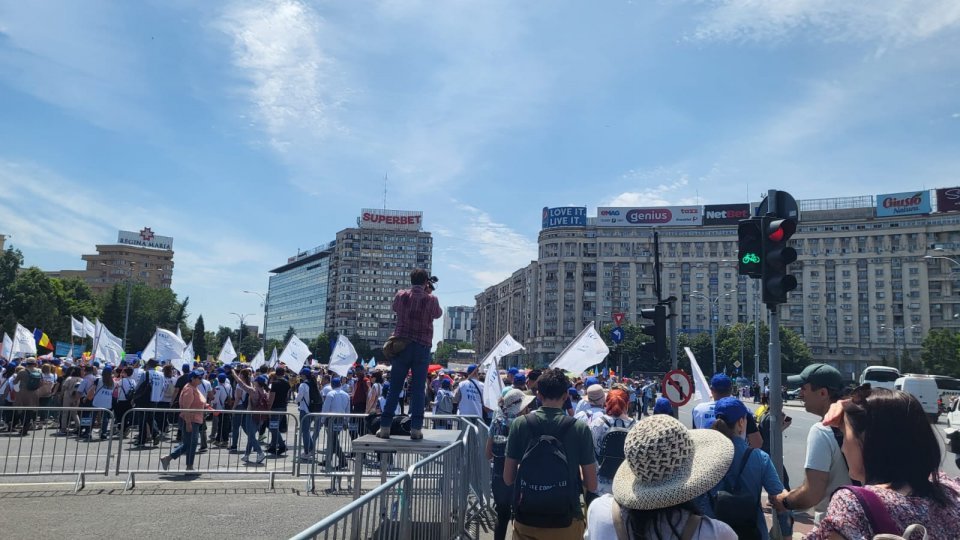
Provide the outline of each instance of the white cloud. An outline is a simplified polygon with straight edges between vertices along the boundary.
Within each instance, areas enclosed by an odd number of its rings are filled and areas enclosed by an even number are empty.
[[[435,257],[434,264],[447,265],[450,269],[461,270],[470,276],[475,284],[482,289],[499,282],[537,258],[538,247],[536,241],[530,239],[506,225],[498,222],[488,213],[478,208],[457,202],[456,207],[463,225],[450,249],[445,251],[442,245],[439,254]]]
[[[700,40],[741,41],[781,41],[802,34],[810,38],[828,41],[855,42],[882,42],[894,45],[911,43],[931,38],[960,23],[960,4],[954,0],[921,0],[913,1],[891,0],[847,1],[827,0],[710,0],[695,2],[698,7],[707,6],[693,37]]]
[[[651,170],[630,170],[622,175],[617,183],[637,186],[629,191],[623,192],[602,201],[598,206],[620,207],[635,206],[661,206],[694,204],[698,203],[696,188],[690,185],[689,174],[684,171],[662,167],[658,167]]]

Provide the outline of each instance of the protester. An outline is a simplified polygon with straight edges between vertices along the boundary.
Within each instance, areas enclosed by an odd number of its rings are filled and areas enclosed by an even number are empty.
[[[586,393],[590,387],[595,385],[599,386],[599,379],[596,377],[588,377],[584,382],[583,380],[582,388],[587,390],[580,392],[582,395],[587,396],[587,399],[581,399],[574,410],[574,416],[582,411],[592,408],[602,409],[603,405],[603,402],[595,403],[590,401]]]
[[[312,460],[315,449],[315,443],[320,431],[320,418],[316,417],[310,419],[306,416],[311,413],[322,413],[322,400],[315,375],[307,366],[301,369],[301,381],[298,388],[295,400],[299,413],[302,449],[301,460]]]
[[[598,464],[598,494],[612,493],[612,480],[624,458],[624,444],[627,433],[636,421],[629,416],[629,394],[620,389],[613,389],[607,393],[604,411],[591,417],[588,423],[593,438]]]
[[[671,403],[666,397],[660,397],[656,399],[653,409],[653,415],[660,414],[673,415],[673,407]]]
[[[276,413],[269,418],[271,437],[267,453],[281,456],[286,453],[287,447],[283,435],[287,430],[287,420],[286,411],[290,387],[284,366],[276,367],[274,379],[270,386],[269,399],[271,403],[270,411]]]
[[[246,390],[252,382],[252,371],[248,368],[241,370],[237,376],[235,369],[227,366],[227,373],[231,381],[233,381],[234,403],[233,410],[238,411],[244,411],[249,409],[249,395]],[[232,414],[231,437],[229,451],[239,453],[238,444],[240,433],[247,422],[246,415]],[[238,376],[244,384],[243,386],[235,380]]]
[[[592,437],[587,426],[570,418],[563,409],[570,384],[563,370],[555,368],[544,371],[537,381],[537,390],[542,406],[535,412],[518,418],[512,423],[508,439],[503,477],[505,485],[512,486],[520,478],[518,504],[514,509],[514,540],[540,539],[549,540],[582,538],[585,526],[580,500],[584,488],[588,502],[597,496],[597,468]],[[539,447],[554,453],[563,452],[567,466],[565,471],[555,469],[557,460],[537,461],[536,456],[544,454],[527,452]],[[550,477],[554,484],[536,496],[524,497],[528,489],[534,489],[535,478]],[[556,437],[559,445],[548,449],[540,438],[545,433]]]
[[[113,369],[110,365],[106,365],[102,371],[100,376],[88,390],[87,400],[91,402],[92,406],[97,409],[104,409],[113,412],[114,391],[115,381],[113,375]],[[111,416],[98,411],[94,417],[93,422],[99,422],[101,426],[100,439],[102,440],[107,439],[111,423]]]
[[[518,389],[524,392],[528,392],[527,382],[527,378],[526,374],[522,373],[517,373],[513,378],[512,387]]]
[[[798,510],[814,508],[814,522],[819,522],[828,507],[830,495],[839,487],[850,483],[847,464],[841,449],[844,438],[843,431],[817,422],[810,429],[807,435],[807,449],[804,470],[804,480],[802,484],[785,495],[777,496],[773,502],[779,511]],[[839,371],[827,364],[818,363],[807,366],[799,375],[788,377],[788,384],[800,387],[799,397],[804,403],[805,410],[822,418],[826,415],[832,404],[839,400],[843,385],[843,378]]]
[[[225,372],[221,371],[217,376],[218,385],[215,390],[212,404],[212,408],[216,411],[221,411],[230,410],[231,400],[232,402],[233,389]],[[231,430],[231,415],[220,412],[215,412],[214,416],[211,442],[216,446],[228,446]]]
[[[231,371],[233,383],[245,391],[246,395],[247,411],[259,410],[260,403],[267,402],[267,394],[268,378],[263,375],[259,375],[253,379],[253,384],[247,384],[243,378],[238,377]],[[256,464],[262,464],[266,457],[258,439],[257,433],[262,420],[259,415],[247,414],[244,418],[244,428],[247,439],[246,448],[242,460],[250,463],[250,453],[255,450],[257,454]]]
[[[364,410],[364,414],[373,414],[378,413],[379,399],[383,394],[383,384],[384,380],[382,371],[373,371],[370,376],[371,381]]]
[[[24,369],[17,373],[12,384],[18,386],[14,407],[39,407],[39,390],[42,384],[43,377],[37,363],[37,358],[29,357],[24,360]],[[15,415],[20,418],[21,425],[20,436],[26,436],[32,427],[36,417],[37,410],[24,410]]]
[[[346,390],[351,397],[350,409],[350,413],[357,414],[365,414],[367,409],[367,403],[370,396],[370,382],[366,375],[363,365],[361,364],[354,369],[353,386],[350,390]],[[357,438],[360,433],[362,422],[350,422],[350,431],[351,439]]]
[[[726,375],[721,373],[713,376],[710,382],[710,391],[714,401],[701,403],[695,406],[692,414],[693,428],[707,428],[711,425],[714,418],[714,407],[717,400],[727,397],[732,396],[732,380]],[[752,414],[747,420],[746,438],[749,445],[753,448],[760,448],[763,442]]]
[[[486,444],[485,455],[492,463],[491,478],[495,509],[497,519],[494,531],[494,540],[505,540],[507,528],[512,514],[512,490],[505,484],[503,475],[507,444],[511,425],[515,418],[524,414],[533,402],[535,397],[523,394],[519,389],[511,388],[500,399],[500,406],[493,419],[490,426],[490,433]]]
[[[716,402],[714,412],[715,417],[713,428],[732,441],[734,448],[734,457],[730,467],[720,484],[711,490],[711,498],[715,500],[721,490],[738,495],[746,495],[751,502],[756,501],[756,505],[749,505],[754,509],[752,518],[744,508],[742,520],[730,519],[717,511],[716,517],[724,521],[734,529],[742,540],[753,538],[769,539],[766,523],[760,504],[761,487],[767,491],[769,498],[786,492],[769,456],[765,451],[749,447],[745,439],[747,419],[750,415],[745,405],[736,397],[724,397]],[[788,523],[781,522],[781,531],[787,539],[792,536],[792,529],[782,527]]]
[[[457,413],[462,416],[473,416],[484,418],[483,395],[483,384],[477,380],[479,376],[479,370],[477,364],[470,364],[467,369],[467,377],[457,385],[453,398],[454,402],[457,406]]]
[[[325,466],[329,465],[339,469],[346,468],[347,464],[340,441],[340,434],[344,428],[344,417],[328,417],[324,420],[328,428],[328,442],[325,460],[320,464]],[[341,377],[332,377],[331,382],[331,391],[323,402],[322,412],[333,415],[340,414],[344,415],[349,413],[351,409],[351,396],[342,389]],[[332,466],[332,457],[336,457],[337,465]]]
[[[729,468],[734,455],[733,444],[720,433],[712,430],[688,430],[672,416],[656,414],[637,422],[628,434],[625,444],[626,462],[614,476],[612,495],[604,495],[591,504],[588,511],[588,525],[591,539],[645,539],[737,540],[736,533],[723,522],[703,516],[699,508],[693,501],[718,484]]]
[[[131,415],[127,414],[133,407],[131,399],[134,391],[136,387],[136,383],[132,377],[134,372],[133,368],[126,366],[119,369],[120,380],[117,383],[117,398],[114,410],[115,414],[115,420],[121,423],[116,429],[120,429],[121,439],[126,439],[132,420]]]
[[[436,297],[431,294],[432,287],[427,287],[429,277],[426,271],[418,268],[410,273],[412,288],[396,292],[392,308],[397,318],[397,324],[391,338],[396,342],[405,344],[398,354],[392,358],[391,379],[393,383],[381,416],[381,427],[376,436],[389,439],[395,405],[399,402],[404,380],[408,372],[412,372],[410,414],[411,428],[410,439],[415,440],[422,439],[422,432],[425,401],[425,383],[433,336],[433,321],[442,316],[443,312]]]
[[[593,384],[587,388],[586,397],[587,405],[578,407],[580,410],[574,414],[574,418],[588,425],[590,424],[592,418],[597,415],[601,415],[605,412],[606,395],[602,386],[598,384]]]
[[[182,455],[186,454],[186,471],[193,471],[198,439],[201,435],[200,427],[204,422],[204,411],[210,408],[204,394],[200,389],[204,374],[202,368],[189,372],[188,383],[179,394],[178,407],[185,410],[178,415],[183,419],[184,431],[181,443],[168,455],[161,458],[160,463],[163,470],[168,470],[171,460],[178,459]]]
[[[80,398],[79,393],[77,389],[82,379],[81,375],[82,373],[80,367],[71,367],[68,372],[68,375],[61,384],[60,399],[62,406],[66,408],[78,407]],[[58,436],[67,436],[72,426],[79,426],[79,417],[76,411],[65,410],[60,414],[59,425]]]
[[[862,483],[863,487],[846,486],[834,492],[825,515],[807,538],[812,540],[870,538],[881,533],[903,535],[907,527],[914,524],[923,526],[929,539],[956,538],[960,528],[960,481],[948,477],[939,470],[942,457],[940,445],[920,403],[910,394],[898,390],[874,389],[866,384],[854,390],[849,399],[832,404],[822,423],[828,427],[841,430],[844,437],[842,451],[849,466],[850,478]]]

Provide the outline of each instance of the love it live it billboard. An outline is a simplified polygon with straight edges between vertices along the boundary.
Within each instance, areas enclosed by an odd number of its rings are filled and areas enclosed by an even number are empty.
[[[642,226],[646,227],[659,226],[697,226],[703,224],[702,206],[669,206],[665,207],[598,207],[597,226]]]
[[[876,199],[876,213],[877,217],[892,217],[897,216],[927,214],[931,213],[931,202],[929,190],[923,190],[916,192],[907,192],[878,195]]]
[[[542,229],[561,227],[585,227],[587,223],[587,211],[586,207],[564,207],[552,208],[544,207],[542,213]]]

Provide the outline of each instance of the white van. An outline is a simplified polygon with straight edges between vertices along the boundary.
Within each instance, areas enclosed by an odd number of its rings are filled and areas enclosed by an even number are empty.
[[[865,368],[860,377],[860,384],[870,383],[872,388],[881,388],[894,389],[894,383],[901,375],[898,369],[886,366],[870,366]]]
[[[931,422],[936,423],[940,415],[939,404],[939,391],[936,382],[933,378],[926,376],[921,376],[909,375],[896,379],[894,385],[894,389],[906,392],[914,396],[921,404],[924,411],[927,415]]]

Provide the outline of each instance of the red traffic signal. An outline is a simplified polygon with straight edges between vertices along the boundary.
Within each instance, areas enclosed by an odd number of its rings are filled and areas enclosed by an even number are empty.
[[[787,218],[785,219],[775,219],[769,220],[766,224],[767,227],[766,232],[768,238],[774,242],[783,242],[789,240],[796,231],[797,224],[795,220]]]

